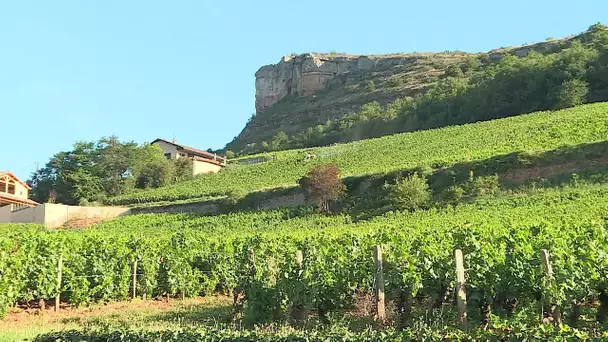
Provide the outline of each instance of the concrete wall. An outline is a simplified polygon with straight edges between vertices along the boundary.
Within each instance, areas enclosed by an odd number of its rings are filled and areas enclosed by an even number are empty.
[[[8,206],[4,206],[0,207],[0,224],[3,223],[10,223],[11,221],[11,212],[12,206],[10,205],[6,205]]]
[[[260,203],[257,207],[257,209],[265,210],[269,210],[273,209],[294,207],[310,205],[315,203],[311,201],[308,201],[303,193],[295,193],[295,194],[279,196],[268,199]]]
[[[200,202],[195,203],[189,203],[169,205],[163,206],[153,207],[135,208],[131,209],[131,214],[156,213],[188,213],[211,214],[216,214],[220,212],[220,206],[216,203]]]
[[[70,206],[58,204],[51,204],[47,203],[36,207],[31,207],[12,211],[12,206],[0,207],[0,223],[30,223],[43,224],[50,228],[56,228],[71,220],[78,219],[84,219],[95,218],[108,219],[129,214],[130,208],[114,207],[88,207]]]
[[[100,218],[105,219],[113,218],[128,214],[130,210],[129,208],[117,207],[91,207],[69,206],[57,204],[44,204],[45,209],[44,222],[49,228],[59,227],[68,221],[78,219]]]
[[[11,223],[28,223],[45,224],[45,210],[44,206],[38,206],[36,207],[31,207],[19,209],[12,212],[11,219]]]
[[[215,173],[219,172],[222,168],[221,166],[214,164],[196,160],[193,160],[193,175],[201,174],[206,173]]]

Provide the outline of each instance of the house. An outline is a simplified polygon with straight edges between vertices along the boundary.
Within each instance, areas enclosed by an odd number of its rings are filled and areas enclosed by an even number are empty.
[[[205,173],[216,173],[222,170],[222,168],[227,164],[227,159],[216,154],[179,144],[175,140],[171,141],[160,139],[156,139],[150,144],[156,144],[163,150],[165,155],[168,159],[189,158],[193,160],[193,175]]]
[[[28,199],[30,187],[24,182],[20,180],[10,171],[0,171],[0,207],[11,205],[15,207],[38,206],[37,202]]]

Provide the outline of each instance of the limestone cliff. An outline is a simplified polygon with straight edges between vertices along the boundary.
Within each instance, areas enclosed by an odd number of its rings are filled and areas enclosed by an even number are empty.
[[[334,120],[359,109],[361,105],[371,101],[377,101],[384,105],[400,97],[420,91],[435,81],[444,71],[446,67],[468,55],[464,53],[364,55],[322,54],[308,53],[300,55],[283,57],[279,63],[261,67],[255,74],[256,95],[255,99],[256,115],[234,141],[228,144],[227,149],[240,150],[248,143],[258,143],[269,138],[279,130],[292,134],[328,120]],[[377,90],[368,89],[369,82],[374,82]]]
[[[332,79],[339,75],[356,72],[367,71],[374,69],[386,69],[392,66],[411,62],[412,58],[406,55],[402,56],[364,56],[342,55],[312,54],[303,54],[296,56],[285,56],[278,64],[262,66],[256,73],[256,109],[258,113],[271,106],[287,95],[307,96],[325,88]]]
[[[372,101],[377,101],[383,106],[399,98],[419,94],[443,77],[449,66],[469,57],[480,55],[459,52],[377,55],[350,55],[333,53],[327,54],[308,53],[283,57],[279,63],[261,67],[255,74],[255,102],[256,114],[239,135],[225,147],[234,151],[242,151],[249,144],[257,144],[269,140],[277,131],[283,131],[289,135],[297,134],[317,125],[341,119],[344,115],[358,111],[361,106]],[[541,52],[550,50],[558,40],[522,46],[492,50],[485,54],[488,60],[497,60],[508,54],[524,58],[532,50]]]

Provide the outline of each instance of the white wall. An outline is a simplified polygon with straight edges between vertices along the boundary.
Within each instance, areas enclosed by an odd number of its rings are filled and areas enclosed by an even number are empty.
[[[196,160],[193,160],[193,175],[196,175],[206,173],[215,173],[219,172],[222,168],[221,166],[214,164]]]
[[[69,220],[93,218],[109,219],[128,214],[131,209],[120,207],[88,207],[70,206],[58,204],[51,204],[47,203],[36,207],[32,207],[11,211],[11,206],[0,207],[0,223],[30,223],[43,224],[50,228],[55,228],[61,226]]]
[[[8,205],[0,207],[0,223],[10,223],[12,215],[11,214],[12,205]]]
[[[171,159],[176,159],[179,157],[177,147],[171,144],[167,143],[163,141],[159,141],[154,143],[161,147],[161,148],[164,152],[165,153],[170,153],[171,155]]]

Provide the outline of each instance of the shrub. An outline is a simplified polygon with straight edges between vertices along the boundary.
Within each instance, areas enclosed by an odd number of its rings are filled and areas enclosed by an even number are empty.
[[[476,177],[470,179],[467,185],[467,195],[472,197],[477,196],[494,195],[500,190],[500,186],[499,179],[497,175],[491,175],[493,176]]]
[[[161,159],[153,162],[145,166],[141,171],[136,183],[137,188],[156,188],[164,186],[171,184],[175,176],[175,170],[173,166],[169,160],[165,159]]]
[[[393,75],[389,77],[386,82],[389,87],[396,87],[400,86],[403,82],[402,81],[399,77],[399,75]]]
[[[226,196],[225,203],[228,205],[232,206],[236,205],[246,197],[248,193],[245,190],[241,189],[233,189],[227,193],[227,198]]]
[[[375,82],[372,80],[370,80],[367,84],[367,88],[366,86],[367,91],[372,92],[374,92],[376,89]]]
[[[416,210],[424,207],[430,202],[431,194],[426,179],[417,173],[415,173],[403,178],[399,178],[394,185],[388,186],[389,190],[389,198],[392,204],[396,209],[403,210]]]
[[[316,202],[319,209],[327,213],[330,213],[330,206],[331,202],[335,201],[344,195],[346,191],[346,187],[339,175],[340,171],[335,164],[328,164],[317,166],[310,170],[305,177],[301,178],[298,182],[305,192],[308,198],[312,199]]]
[[[451,204],[455,204],[459,202],[465,197],[466,193],[466,192],[462,187],[454,185],[452,185],[444,190],[441,194],[440,198],[443,202]]]
[[[189,158],[180,158],[172,161],[173,163],[175,177],[173,181],[178,182],[185,181],[193,178],[193,160]]]
[[[564,81],[557,91],[555,109],[561,109],[571,107],[583,104],[586,101],[588,92],[588,83],[577,79],[571,79],[573,80]]]

